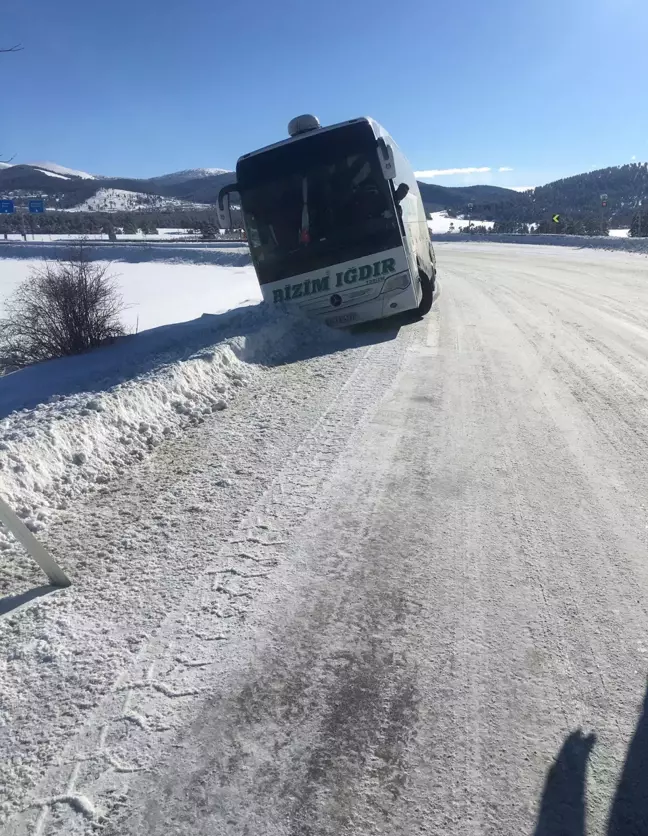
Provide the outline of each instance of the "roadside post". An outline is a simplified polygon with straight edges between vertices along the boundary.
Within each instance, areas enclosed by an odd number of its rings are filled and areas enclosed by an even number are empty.
[[[14,214],[15,208],[13,200],[9,199],[0,199],[0,214]],[[8,235],[5,230],[4,237],[7,241]]]
[[[0,496],[0,522],[21,544],[30,556],[40,567],[54,586],[67,587],[71,585],[71,581],[45,548]]]
[[[35,214],[43,214],[45,211],[45,203],[44,199],[41,198],[37,199],[29,199],[27,207],[30,218],[29,222],[33,241],[35,238],[34,227],[32,217]]]
[[[45,548],[4,500],[0,496],[0,522],[21,544],[28,554],[39,565],[53,586],[66,587],[71,585],[71,581]],[[44,199],[33,199],[28,201],[27,207],[30,214],[42,214],[45,210]],[[13,199],[0,199],[0,214],[14,214],[16,209]],[[21,213],[23,236],[26,241],[26,235],[24,223],[25,214],[24,209]]]
[[[20,215],[21,225],[21,233],[25,242],[27,239],[27,233],[25,225],[25,218],[26,214],[32,215],[37,214],[43,214],[45,211],[45,200],[42,198],[36,198],[28,199],[26,205],[21,201],[19,206],[17,207],[13,199],[0,198],[0,214],[15,214],[17,209],[21,210],[16,214]],[[34,237],[33,225],[30,220],[30,227],[32,231],[32,236]]]
[[[607,206],[608,194],[604,193],[600,195],[601,206],[600,213],[600,221],[601,235],[606,234],[604,233],[605,225],[604,223],[605,219],[605,209]]]

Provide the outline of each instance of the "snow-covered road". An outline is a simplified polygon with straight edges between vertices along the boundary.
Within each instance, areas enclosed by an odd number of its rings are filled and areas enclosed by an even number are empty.
[[[244,371],[227,407],[165,443],[96,493],[75,499],[50,525],[46,540],[73,577],[74,587],[42,599],[0,621],[3,664],[0,697],[0,823],[4,834],[68,834],[151,835],[358,836],[363,834],[508,835],[583,836],[613,836],[648,832],[648,717],[641,714],[648,666],[648,258],[633,254],[474,243],[437,246],[442,293],[432,313],[420,323],[386,325],[347,337],[304,332],[304,348]],[[26,567],[22,581],[37,582]]]

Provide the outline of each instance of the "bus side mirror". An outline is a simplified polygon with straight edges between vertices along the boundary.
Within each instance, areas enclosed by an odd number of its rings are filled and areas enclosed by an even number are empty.
[[[218,219],[221,228],[229,230],[233,228],[230,206],[230,196],[231,192],[237,191],[239,186],[235,183],[224,186],[221,190],[218,197],[217,210]]]
[[[396,203],[399,204],[406,196],[409,192],[409,187],[407,183],[403,182],[396,188],[394,195]]]
[[[377,141],[378,156],[384,178],[388,180],[394,179],[396,172],[392,147],[388,145],[383,137],[380,137]]]

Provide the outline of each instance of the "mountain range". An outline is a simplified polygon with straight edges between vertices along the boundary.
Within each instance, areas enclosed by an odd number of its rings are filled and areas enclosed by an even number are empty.
[[[214,204],[223,184],[233,181],[235,174],[223,169],[211,168],[186,170],[144,179],[105,176],[88,173],[46,162],[25,164],[2,164],[0,171],[0,198],[45,197],[49,209],[88,211],[107,211],[140,210],[147,207],[158,210],[163,208],[178,209],[185,203],[187,209],[197,208],[202,204]]]
[[[189,169],[144,179],[101,176],[47,162],[25,164],[0,163],[0,198],[44,197],[49,208],[92,212],[205,210],[215,205],[221,186],[234,181],[234,172],[216,168]],[[648,163],[633,163],[576,175],[524,192],[489,185],[450,188],[434,184],[419,182],[424,204],[429,211],[447,210],[485,220],[538,222],[556,213],[576,217],[604,213],[611,226],[623,226],[629,223],[638,206],[648,199]]]

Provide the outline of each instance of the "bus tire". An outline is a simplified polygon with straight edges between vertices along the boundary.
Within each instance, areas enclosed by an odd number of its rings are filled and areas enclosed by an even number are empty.
[[[418,308],[418,314],[422,317],[429,313],[432,306],[434,293],[434,287],[432,282],[428,276],[421,270],[419,270],[419,276],[421,285],[422,295]]]

